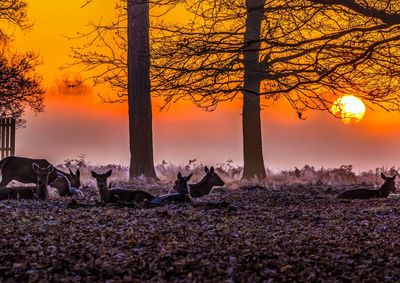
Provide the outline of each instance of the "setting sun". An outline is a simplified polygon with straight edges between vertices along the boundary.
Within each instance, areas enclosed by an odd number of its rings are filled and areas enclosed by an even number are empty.
[[[341,117],[343,123],[347,124],[356,123],[360,121],[364,117],[366,109],[364,104],[361,99],[351,95],[345,95],[345,96],[338,98],[333,105],[331,109],[334,114]]]

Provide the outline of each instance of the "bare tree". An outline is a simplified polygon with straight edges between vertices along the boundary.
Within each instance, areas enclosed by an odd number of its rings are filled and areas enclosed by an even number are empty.
[[[89,38],[89,44],[82,47],[85,51],[99,40],[103,45],[103,53],[95,51],[83,52],[81,48],[74,50],[74,57],[78,60],[78,64],[84,64],[86,67],[85,71],[101,71],[92,76],[94,83],[111,82],[112,86],[119,92],[117,99],[113,98],[108,99],[109,102],[118,102],[128,101],[129,111],[129,129],[131,157],[130,162],[130,178],[138,177],[143,175],[147,177],[156,178],[154,166],[152,124],[152,106],[150,92],[150,75],[149,16],[150,3],[146,0],[126,0],[117,2],[117,8],[119,12],[116,22],[108,26],[92,24],[94,28],[91,32],[80,36]],[[85,6],[93,2],[89,0],[83,5]],[[107,36],[111,36],[111,42]]]
[[[36,111],[41,111],[43,108],[44,91],[42,90],[40,85],[41,79],[34,70],[38,63],[37,56],[31,52],[21,54],[11,51],[11,44],[10,46],[11,37],[0,29],[1,48],[0,57],[0,117],[9,117],[20,118],[27,106]],[[5,0],[0,2],[0,23],[11,24],[23,29],[30,27],[26,20],[26,14],[27,2],[18,0]]]
[[[130,173],[131,178],[143,175],[150,177],[156,178],[154,167],[153,150],[152,121],[152,107],[150,93],[150,60],[149,37],[149,5],[148,1],[138,0],[128,0],[128,76],[128,99],[129,111],[130,133],[130,148],[131,152]]]
[[[265,176],[262,151],[259,95],[275,100],[285,97],[301,118],[304,111],[308,108],[331,111],[331,106],[338,96],[348,92],[355,93],[365,100],[389,110],[399,110],[399,83],[397,78],[400,55],[396,50],[400,34],[396,25],[382,21],[380,17],[385,18],[385,14],[393,18],[393,11],[396,5],[390,5],[388,0],[385,6],[381,1],[362,1],[369,2],[368,9],[362,10],[359,5],[350,7],[341,3],[355,1],[277,1],[273,0],[241,1],[223,1],[207,0],[203,1],[187,1],[187,8],[191,15],[189,23],[157,25],[157,32],[154,32],[152,62],[153,66],[152,85],[154,93],[161,95],[169,102],[177,99],[190,97],[199,106],[213,109],[220,102],[232,99],[239,94],[243,94],[243,113],[244,177]]]
[[[191,99],[195,104],[208,110],[213,110],[220,102],[232,100],[239,95],[243,95],[244,178],[265,176],[262,152],[260,110],[260,95],[273,100],[285,98],[301,117],[306,108],[330,111],[332,103],[343,93],[354,93],[366,101],[389,110],[399,110],[399,76],[400,58],[398,48],[400,36],[399,23],[400,5],[395,1],[298,0],[281,1],[277,0],[234,1],[222,0],[187,0],[174,3],[185,7],[189,18],[182,23],[171,21],[166,17],[161,20],[154,19],[151,32],[151,85],[153,94],[164,97],[166,105],[179,99]],[[110,25],[97,24],[90,35],[91,43],[102,41],[107,48],[99,53],[76,49],[74,55],[79,62],[84,62],[88,69],[99,68],[93,79],[108,82],[122,90],[126,83],[124,53],[115,53],[115,46],[127,46],[124,35],[124,16]],[[119,93],[124,98],[124,91]]]

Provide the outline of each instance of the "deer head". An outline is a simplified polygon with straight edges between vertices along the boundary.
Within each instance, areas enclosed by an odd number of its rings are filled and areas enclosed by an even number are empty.
[[[75,173],[69,168],[70,175],[70,179],[71,185],[73,188],[79,189],[81,187],[80,174],[80,169],[77,169]]]
[[[37,182],[36,186],[37,190],[37,194],[38,198],[42,200],[46,200],[48,197],[48,192],[47,188],[48,184],[48,178],[50,173],[54,171],[54,166],[52,165],[47,166],[49,167],[43,168],[39,167],[36,163],[33,163],[32,166],[33,171],[37,174]]]
[[[183,194],[187,194],[189,193],[188,186],[188,182],[191,178],[193,174],[193,173],[187,176],[183,177],[180,171],[177,176],[177,180],[175,182],[173,189],[179,193]]]
[[[397,176],[397,172],[394,176],[390,177],[387,177],[385,174],[381,173],[381,176],[383,180],[385,180],[383,185],[381,186],[380,190],[383,191],[390,193],[391,192],[395,192],[396,190],[395,184],[395,180]]]
[[[206,177],[207,181],[214,186],[224,186],[225,184],[225,183],[219,176],[215,171],[214,167],[212,167],[209,169],[206,165],[204,169],[205,169]]]
[[[107,191],[108,189],[107,180],[112,174],[112,170],[109,170],[109,171],[103,174],[99,174],[93,171],[91,171],[91,173],[92,177],[96,179],[97,184],[97,188],[101,191]]]

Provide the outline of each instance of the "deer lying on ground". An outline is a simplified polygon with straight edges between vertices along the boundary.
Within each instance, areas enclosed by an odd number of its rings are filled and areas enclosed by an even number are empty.
[[[54,166],[44,159],[32,159],[28,158],[11,156],[4,159],[0,161],[0,167],[2,178],[0,184],[0,188],[5,187],[13,180],[23,183],[36,183],[36,174],[33,168],[33,164],[37,164],[40,168],[46,168],[50,166]],[[80,173],[79,168],[75,174],[69,169],[70,173],[66,173],[56,169],[49,173],[48,183],[53,187],[57,188],[59,192],[61,191],[64,195],[59,196],[64,196],[76,194],[82,194],[79,190],[80,185],[81,187],[80,178]],[[65,183],[53,183],[57,178],[61,174],[65,175],[68,179],[70,183],[70,188],[66,187]]]
[[[209,170],[207,166],[205,166],[205,170],[206,176],[199,182],[195,184],[189,184],[189,188],[190,196],[193,198],[202,197],[209,194],[214,186],[222,186],[225,184],[223,180],[217,174],[212,166]]]
[[[35,163],[32,164],[32,169],[36,176],[36,186],[14,187],[6,187],[0,188],[0,200],[11,199],[33,199],[48,200],[48,190],[47,186],[48,186],[49,175],[54,171],[54,167],[51,165],[47,165],[49,166],[43,168]]]
[[[206,165],[204,168],[206,174],[200,181],[200,182],[193,184],[189,184],[189,192],[191,197],[194,198],[202,197],[209,194],[215,185],[216,186],[222,186],[226,184],[224,182],[215,171],[214,166],[209,169]],[[172,189],[168,192],[170,193],[175,190],[173,189]]]
[[[57,171],[58,175],[58,177],[51,184],[51,186],[57,189],[59,196],[64,197],[78,195],[82,197],[84,196],[81,190],[78,189],[74,187],[72,187],[71,183],[67,176],[63,173],[59,173],[63,171]]]
[[[396,173],[393,177],[388,177],[381,173],[381,176],[384,181],[384,182],[380,188],[376,190],[362,189],[349,190],[338,195],[337,198],[344,199],[361,199],[382,198],[387,198],[391,192],[395,192],[396,190],[395,183],[395,179],[397,175]]]
[[[177,179],[173,188],[177,193],[170,193],[168,194],[155,197],[154,199],[146,203],[149,206],[159,206],[167,203],[174,202],[189,202],[191,201],[189,193],[189,189],[188,182],[192,176],[194,174],[193,173],[185,177],[179,172],[177,176]]]
[[[144,191],[138,190],[116,189],[111,189],[107,184],[107,179],[112,175],[112,169],[103,174],[99,174],[91,170],[92,177],[96,179],[101,201],[104,203],[126,202],[136,202],[140,203],[146,200],[150,200],[154,199],[154,196]]]

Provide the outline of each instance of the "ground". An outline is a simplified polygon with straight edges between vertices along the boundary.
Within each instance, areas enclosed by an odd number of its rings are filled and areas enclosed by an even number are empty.
[[[388,199],[357,201],[340,201],[334,196],[345,189],[320,185],[281,185],[267,188],[259,186],[247,186],[235,189],[223,188],[215,190],[211,195],[192,204],[174,204],[152,209],[114,206],[68,207],[70,200],[53,200],[45,203],[8,201],[0,203],[0,282],[43,281],[90,282],[103,281],[114,282],[173,281],[242,282],[273,281],[365,281],[380,282],[400,280],[400,228],[398,224],[400,218],[399,199],[395,194]]]

